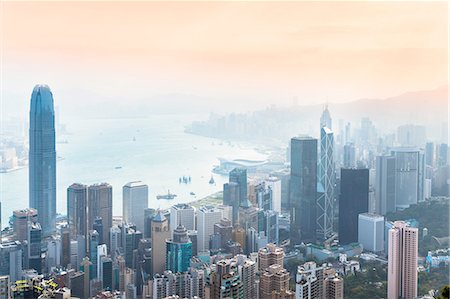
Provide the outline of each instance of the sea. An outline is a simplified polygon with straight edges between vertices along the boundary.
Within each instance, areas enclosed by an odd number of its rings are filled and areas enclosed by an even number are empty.
[[[228,178],[222,175],[212,174],[213,166],[220,164],[218,158],[237,159],[237,158],[258,159],[265,158],[263,154],[257,152],[252,144],[238,143],[190,134],[184,131],[185,126],[199,118],[193,115],[156,115],[145,118],[125,118],[81,119],[71,120],[65,123],[68,134],[59,137],[56,146],[58,159],[57,164],[57,212],[65,216],[67,208],[67,188],[73,183],[91,184],[105,182],[113,186],[113,216],[122,216],[122,186],[131,181],[141,181],[149,186],[149,207],[164,209],[178,203],[188,203],[202,198],[221,190]],[[0,199],[2,206],[1,213],[2,227],[7,226],[13,210],[28,208],[28,167],[16,171],[0,174]],[[167,194],[169,190],[178,196],[171,200],[155,199],[158,194]],[[191,182],[187,184],[179,183],[179,177],[191,177]],[[213,175],[214,184],[208,184]]]

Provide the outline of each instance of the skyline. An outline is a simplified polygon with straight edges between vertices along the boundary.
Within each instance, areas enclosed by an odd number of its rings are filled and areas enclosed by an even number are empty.
[[[76,101],[81,104],[118,102],[153,103],[157,106],[175,95],[179,103],[194,103],[213,109],[219,104],[241,110],[265,107],[275,103],[282,106],[291,105],[296,97],[299,104],[337,103],[366,98],[385,98],[411,91],[433,89],[448,84],[447,55],[448,40],[446,2],[284,2],[280,3],[254,2],[247,3],[225,2],[134,2],[130,3],[106,2],[62,2],[4,2],[2,27],[3,45],[3,110],[9,114],[16,114],[26,102],[28,88],[42,82],[52,86],[63,108]],[[99,9],[105,12],[101,17],[96,14]]]

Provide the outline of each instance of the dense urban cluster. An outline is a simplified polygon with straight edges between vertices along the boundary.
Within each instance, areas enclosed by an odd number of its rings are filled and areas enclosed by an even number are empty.
[[[357,143],[348,130],[335,139],[330,113],[326,107],[318,124],[319,139],[308,136],[297,136],[290,140],[285,164],[262,175],[256,171],[258,165],[234,165],[228,174],[229,180],[223,187],[222,202],[195,207],[190,204],[176,204],[166,211],[149,206],[149,187],[140,180],[123,185],[122,216],[113,215],[112,186],[106,182],[90,185],[75,183],[67,187],[67,216],[56,218],[56,162],[53,96],[48,86],[38,85],[33,91],[31,99],[29,144],[29,207],[14,211],[10,223],[2,232],[0,254],[0,298],[161,298],[334,299],[344,298],[344,284],[346,277],[368,270],[362,267],[364,260],[387,264],[387,285],[384,296],[390,299],[413,299],[426,294],[418,294],[418,272],[449,264],[448,237],[439,239],[442,249],[431,252],[425,257],[419,257],[419,242],[428,235],[428,229],[414,219],[387,221],[386,214],[407,209],[421,202],[433,200],[432,195],[448,196],[449,165],[447,144],[421,143],[422,127],[407,125],[399,129],[397,146],[387,146],[384,142],[373,143],[374,125],[365,117]],[[383,286],[373,283],[375,289]]]

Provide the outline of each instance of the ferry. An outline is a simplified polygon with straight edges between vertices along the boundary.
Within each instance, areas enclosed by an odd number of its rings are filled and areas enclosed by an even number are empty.
[[[172,194],[171,195],[170,190],[168,190],[168,193],[164,195],[158,195],[155,197],[159,200],[160,199],[165,199],[170,200],[174,199],[177,195],[176,194]]]
[[[215,184],[215,182],[213,177],[211,174],[211,177],[209,181],[209,184],[212,184],[210,185]]]

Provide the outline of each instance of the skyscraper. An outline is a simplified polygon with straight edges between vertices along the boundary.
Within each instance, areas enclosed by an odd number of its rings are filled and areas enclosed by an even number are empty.
[[[389,230],[388,239],[389,237],[388,254],[388,299],[396,299],[400,298],[407,299],[413,299],[417,297],[417,284],[418,276],[417,272],[418,244],[418,229],[416,228],[408,227],[406,223],[402,221],[395,221],[393,227]]]
[[[275,212],[281,213],[281,202],[282,190],[281,181],[278,177],[271,176],[266,180],[266,184],[269,189],[270,189],[271,194],[272,206],[272,210],[277,211]]]
[[[395,171],[395,157],[389,156],[376,156],[376,173],[375,194],[376,198],[375,203],[375,211],[381,215],[385,215],[389,212],[394,212],[396,203],[395,200]]]
[[[228,182],[230,183],[225,183],[223,186],[223,204],[232,207],[232,220],[231,218],[233,224],[237,223],[239,220],[239,209],[240,201],[239,184],[235,182]]]
[[[395,158],[395,191],[396,209],[403,209],[407,208],[412,204],[417,204],[417,202],[423,200],[424,174],[424,154],[418,148],[396,148],[390,152]]]
[[[143,232],[144,230],[144,212],[147,207],[148,209],[148,186],[139,181],[130,182],[123,186],[123,220],[129,223],[132,223],[136,225],[137,229]]]
[[[302,242],[316,242],[317,214],[317,207],[316,203],[317,199],[317,139],[309,137],[296,137],[291,139],[291,166],[290,189],[291,229],[291,244],[296,245]]]
[[[29,142],[29,206],[38,211],[38,221],[42,227],[43,234],[47,236],[56,231],[56,160],[55,137],[55,126],[53,97],[52,93],[47,85],[36,85],[33,90],[31,98],[30,115]]]
[[[283,266],[285,254],[283,248],[279,247],[278,247],[274,244],[267,244],[267,246],[263,248],[259,249],[258,253],[259,269],[260,271],[264,270],[270,266],[273,265],[277,264],[278,265]]]
[[[369,188],[369,169],[341,169],[340,188],[339,211],[339,238],[340,244],[347,244],[359,241],[358,240],[358,214],[368,212]]]
[[[106,244],[110,244],[109,235],[109,231],[112,226],[112,186],[106,183],[100,184],[95,184],[88,187],[88,231],[93,229],[94,220],[98,217],[102,218],[103,231],[102,235],[104,240],[102,241]]]
[[[172,233],[179,225],[185,226],[184,227],[188,230],[194,230],[195,228],[195,208],[187,204],[184,204],[180,203],[182,204],[177,204],[171,207],[170,212],[170,224]]]
[[[68,222],[70,233],[72,239],[76,239],[78,235],[82,235],[86,236],[87,232],[87,186],[82,184],[75,183],[68,187],[67,192],[67,206]]]
[[[325,106],[320,119],[320,127],[326,127],[330,129],[331,131],[332,127],[332,119],[330,113],[328,109],[328,105]]]
[[[25,240],[27,240],[28,228],[28,224],[29,222],[36,223],[38,218],[38,214],[37,210],[30,208],[29,209],[19,210],[17,210],[13,211],[13,225],[12,225],[15,236],[15,239],[21,242]]]
[[[210,236],[214,233],[214,224],[219,223],[222,218],[222,211],[213,206],[204,206],[199,208],[197,215],[198,242],[198,252],[209,250],[209,240]]]
[[[295,299],[295,292],[292,292],[289,288],[290,273],[280,265],[275,264],[270,266],[264,270],[260,274],[260,279],[259,292],[260,298],[278,298]]]
[[[320,160],[318,172],[318,186],[317,215],[317,238],[323,241],[330,237],[333,232],[334,206],[335,169],[334,158],[333,160],[334,151],[333,153],[334,142],[333,131],[327,127],[323,126],[320,131]]]
[[[165,270],[166,266],[166,240],[170,238],[170,233],[169,224],[167,218],[159,211],[157,215],[153,218],[151,223],[152,231],[152,251],[151,255],[152,265],[152,274],[162,274]]]
[[[233,182],[238,184],[239,186],[239,198],[240,204],[245,200],[247,199],[247,170],[243,168],[234,168],[229,174],[229,183]]]
[[[384,250],[384,217],[380,215],[368,213],[363,213],[358,215],[358,243],[362,244],[364,249],[370,251],[378,253]]]
[[[190,259],[192,258],[192,243],[188,236],[188,232],[184,226],[180,225],[173,231],[173,239],[166,239],[166,269],[171,271],[174,273],[180,272],[184,272],[188,271]]]

